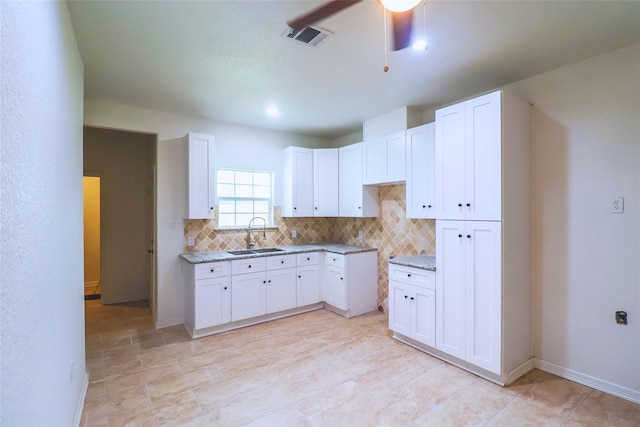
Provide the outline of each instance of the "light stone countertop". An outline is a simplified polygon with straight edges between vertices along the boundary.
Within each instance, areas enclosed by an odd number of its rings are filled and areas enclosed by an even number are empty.
[[[283,255],[310,252],[323,251],[333,253],[343,254],[343,255],[362,252],[377,251],[377,248],[355,246],[343,244],[332,243],[328,244],[313,244],[303,245],[275,246],[282,251],[266,253],[260,253],[241,255],[233,255],[225,251],[198,252],[181,254],[180,257],[188,263],[193,264],[224,261],[269,256]]]
[[[436,260],[435,256],[429,255],[419,255],[415,256],[403,256],[391,258],[387,261],[390,263],[409,267],[413,267],[422,269],[435,271]]]

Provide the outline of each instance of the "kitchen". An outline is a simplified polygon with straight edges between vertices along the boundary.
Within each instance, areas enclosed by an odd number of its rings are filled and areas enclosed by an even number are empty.
[[[637,173],[638,147],[638,43],[508,85],[504,89],[534,104],[533,128],[534,190],[534,278],[536,299],[534,305],[534,333],[535,355],[550,369],[557,368],[565,374],[601,387],[609,386],[633,400],[638,392],[638,365],[637,325],[617,326],[612,314],[623,307],[632,315],[637,312],[638,242],[637,209],[639,179]],[[158,327],[180,324],[183,319],[181,276],[178,257],[185,249],[185,231],[171,227],[172,218],[182,218],[183,184],[180,171],[175,168],[176,159],[182,158],[179,139],[189,132],[215,134],[222,158],[232,158],[234,150],[252,153],[251,160],[238,157],[237,167],[261,170],[259,160],[281,164],[276,153],[291,144],[312,147],[339,146],[358,141],[356,137],[327,142],[318,137],[302,137],[288,133],[247,127],[97,100],[84,100],[84,118],[73,121],[77,129],[84,125],[158,134],[158,296],[156,318]],[[625,196],[624,215],[614,215],[605,207],[610,197]],[[403,196],[399,186],[390,186],[385,196],[392,205]],[[40,171],[36,177],[53,182],[64,166],[54,172]],[[35,295],[33,308],[25,308],[33,314],[46,305]],[[36,324],[23,326],[35,336],[41,336]],[[415,252],[429,251],[428,235]],[[60,363],[68,372],[68,362],[76,356],[63,356]],[[357,226],[348,234],[357,242],[357,231],[366,227]],[[424,111],[425,123],[433,121],[433,111]],[[61,165],[78,166],[77,159],[61,161]],[[76,406],[63,399],[59,407]],[[49,390],[60,390],[59,383],[52,383]],[[67,209],[61,206],[54,211],[62,215]],[[50,246],[58,237],[46,238]],[[591,265],[595,255],[601,261]],[[468,93],[459,99],[480,94]],[[80,384],[76,374],[73,384]],[[381,247],[374,241],[369,245]]]

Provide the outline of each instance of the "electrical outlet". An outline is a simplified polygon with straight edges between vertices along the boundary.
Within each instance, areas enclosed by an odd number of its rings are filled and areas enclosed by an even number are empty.
[[[623,213],[624,211],[624,198],[622,197],[615,197],[610,199],[610,213]]]
[[[297,232],[296,229],[292,229],[291,233],[291,237],[294,238],[298,237],[297,236]]]
[[[358,238],[359,240],[363,240],[364,239],[363,235],[363,231],[361,230],[359,230],[358,233]]]
[[[195,246],[195,236],[188,236],[187,241],[187,246],[191,247]]]

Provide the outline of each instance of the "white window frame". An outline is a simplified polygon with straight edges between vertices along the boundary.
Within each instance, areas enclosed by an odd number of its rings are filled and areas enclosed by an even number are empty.
[[[274,202],[274,173],[271,171],[247,170],[242,169],[219,167],[216,171],[216,189],[218,208],[218,228],[223,229],[243,229],[248,227],[250,220],[254,217],[261,217],[265,219],[266,223],[266,227],[274,227],[274,216],[273,212]],[[269,188],[268,197],[263,196],[259,197],[254,196],[259,187],[265,188],[265,185],[256,184],[256,175],[269,175]],[[245,204],[251,202],[253,206],[251,212],[238,212],[238,202]],[[223,225],[223,216],[234,215],[233,225]],[[256,203],[267,203],[267,211],[256,211]],[[227,180],[221,178],[221,172],[234,175],[233,183]],[[251,174],[251,185],[246,180],[243,182],[238,182],[238,175],[244,178]],[[230,203],[225,206],[225,202],[230,202],[235,205],[232,210],[227,211]],[[247,194],[241,195],[237,194],[242,192],[240,188],[246,193],[250,187],[251,196]],[[223,194],[228,194],[231,185],[233,188],[233,196],[229,195],[223,196]],[[221,186],[227,186],[226,191],[223,190]],[[263,224],[260,220],[258,224]],[[246,221],[242,220],[243,217]]]

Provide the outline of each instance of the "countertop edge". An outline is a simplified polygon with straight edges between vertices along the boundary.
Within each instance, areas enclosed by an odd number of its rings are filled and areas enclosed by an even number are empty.
[[[388,263],[398,265],[409,267],[417,268],[426,270],[435,271],[436,270],[435,263],[435,256],[427,255],[419,255],[417,256],[396,257],[388,259]]]
[[[313,244],[314,245],[286,246],[278,246],[274,247],[283,250],[271,253],[264,253],[240,255],[232,255],[225,251],[199,252],[181,254],[179,257],[186,262],[190,264],[199,264],[203,263],[216,262],[274,256],[295,254],[321,251],[345,255],[349,254],[376,251],[379,249],[372,247],[363,247],[340,244]]]

